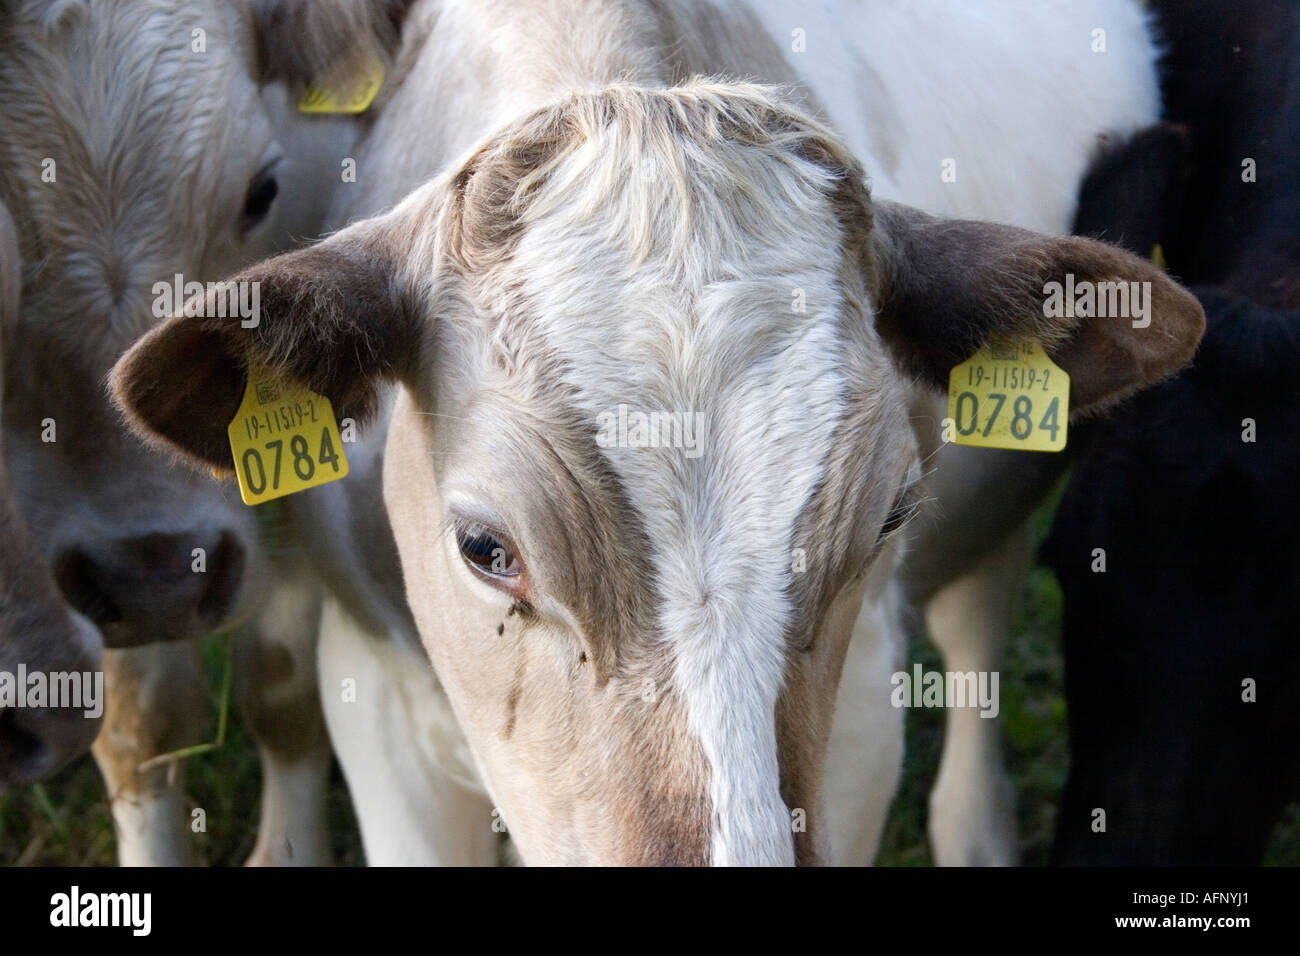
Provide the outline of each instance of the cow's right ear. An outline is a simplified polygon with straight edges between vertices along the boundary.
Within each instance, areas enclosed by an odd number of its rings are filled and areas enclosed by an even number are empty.
[[[414,364],[419,347],[418,311],[408,300],[399,253],[392,241],[388,218],[360,222],[313,247],[266,260],[188,300],[184,309],[141,338],[116,364],[109,379],[112,395],[133,429],[148,442],[174,452],[194,465],[231,469],[233,465],[227,431],[246,390],[250,363],[258,365],[330,398],[337,417],[351,417],[363,424],[378,410],[381,380],[401,380]],[[235,301],[254,304],[247,319],[226,306]],[[228,283],[243,283],[234,296]]]
[[[353,81],[375,62],[388,67],[400,44],[402,26],[414,0],[253,0],[251,5],[257,40],[259,73],[265,82],[283,81],[296,91],[312,83],[322,87],[336,87]]]

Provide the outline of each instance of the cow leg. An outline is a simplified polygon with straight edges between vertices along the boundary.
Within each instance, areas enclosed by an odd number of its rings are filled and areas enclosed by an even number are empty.
[[[938,775],[930,795],[929,833],[935,860],[941,865],[1013,865],[1017,860],[1014,790],[1003,766],[999,720],[983,717],[979,707],[947,707],[944,743]],[[926,606],[926,621],[932,641],[942,654],[945,671],[987,673],[1000,668],[1020,584],[1032,561],[1032,541],[1029,526],[1025,524],[989,553],[971,570],[938,591]]]
[[[367,634],[328,596],[322,614],[319,663],[322,698],[331,739],[348,783],[369,865],[496,865],[500,837],[493,829],[492,805],[478,783],[467,744],[423,650],[394,638]]]
[[[277,581],[257,617],[235,635],[235,689],[247,726],[259,749],[263,777],[258,840],[245,865],[328,865],[332,860],[326,811],[331,751],[320,701],[316,657],[321,605],[321,589],[308,574],[277,568]]]
[[[890,588],[884,600],[866,602],[858,616],[844,664],[828,748],[824,800],[830,825],[831,861],[837,865],[869,866],[876,857],[890,806],[901,776],[904,738],[904,712],[890,702],[890,678],[899,668],[906,643],[898,612],[895,587]]]
[[[183,789],[183,770],[181,762],[137,772],[140,763],[152,757],[200,742],[208,696],[197,640],[104,652],[106,699],[104,727],[91,750],[107,785],[116,834],[119,863],[124,866],[173,866],[191,864],[188,822],[190,808]]]

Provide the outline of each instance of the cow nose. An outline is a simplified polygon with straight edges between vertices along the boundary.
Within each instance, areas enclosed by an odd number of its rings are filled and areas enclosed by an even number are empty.
[[[76,615],[68,615],[71,631],[65,635],[52,635],[50,642],[59,649],[54,656],[43,661],[44,697],[38,706],[28,703],[27,696],[16,688],[10,706],[0,707],[0,790],[33,782],[54,772],[89,749],[101,727],[104,704],[102,674],[99,669],[99,635],[88,622]],[[10,679],[27,676],[29,686],[33,668],[29,665],[25,673],[7,664]],[[56,689],[66,692],[72,681],[78,685],[71,699],[52,699]]]
[[[0,789],[28,784],[49,775],[89,749],[101,727],[102,715],[87,714],[87,708],[53,707],[0,707]],[[93,680],[93,675],[86,672],[85,681]]]
[[[240,590],[246,559],[245,549],[233,533],[225,530],[213,533],[150,534],[72,548],[54,558],[55,578],[70,604],[102,628],[106,646],[120,647],[160,641],[179,640],[208,633],[223,625],[234,608]]]
[[[53,749],[34,723],[31,713],[15,707],[0,708],[0,787],[22,785],[38,779],[52,770],[55,762]]]

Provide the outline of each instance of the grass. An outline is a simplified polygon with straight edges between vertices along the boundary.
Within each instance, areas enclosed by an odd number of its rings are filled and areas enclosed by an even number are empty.
[[[1068,764],[1060,640],[1062,595],[1051,572],[1038,567],[1025,579],[1000,684],[1006,759],[1017,791],[1021,859],[1028,865],[1045,864]],[[0,865],[114,865],[114,836],[103,785],[91,758],[85,757],[44,785],[0,796]],[[237,712],[231,713],[225,746],[185,760],[185,787],[195,806],[206,809],[207,832],[192,835],[196,862],[208,865],[239,865],[255,843],[260,789],[260,769],[256,751]],[[943,713],[938,709],[908,710],[903,778],[888,820],[878,861],[882,865],[920,866],[932,863],[926,836],[926,804],[942,747]],[[336,768],[330,781],[329,812],[336,861],[357,866],[365,860],[343,779]],[[1276,829],[1265,863],[1300,866],[1300,803],[1294,803]],[[204,652],[213,698],[209,738],[216,736],[217,692],[224,672],[223,640],[208,639]],[[927,641],[914,637],[907,661],[920,661],[927,670],[941,670],[940,658]],[[1049,504],[1034,521],[1040,539],[1046,532],[1052,510]]]

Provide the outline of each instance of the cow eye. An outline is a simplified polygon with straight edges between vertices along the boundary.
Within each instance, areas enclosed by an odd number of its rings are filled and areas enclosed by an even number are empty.
[[[920,498],[914,493],[913,488],[909,487],[902,494],[887,516],[878,537],[878,545],[903,527],[916,513],[921,502]]]
[[[274,162],[260,170],[250,183],[246,196],[243,212],[243,227],[245,231],[258,225],[267,215],[278,193],[278,183],[274,175]]]
[[[462,557],[472,570],[492,578],[507,579],[518,577],[520,572],[519,562],[512,546],[494,531],[480,524],[468,523],[457,527],[457,540]]]

